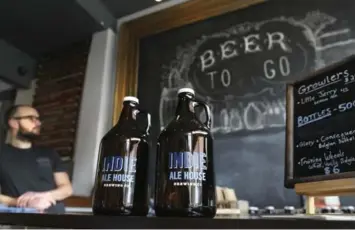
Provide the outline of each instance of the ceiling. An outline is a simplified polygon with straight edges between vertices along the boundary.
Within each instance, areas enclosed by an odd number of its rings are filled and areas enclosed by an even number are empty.
[[[159,2],[157,2],[153,0],[124,0],[126,1],[120,0],[101,0],[106,6],[109,11],[115,16],[113,17],[119,18],[133,13],[150,7],[159,4]],[[160,2],[160,3],[165,2],[168,0],[164,0]],[[126,3],[121,3],[124,2]]]
[[[7,42],[33,57],[36,58],[47,52],[55,50],[70,44],[90,37],[95,32],[103,30],[109,27],[115,28],[116,19],[136,12],[160,3],[153,0],[54,0],[0,0],[0,39],[4,39]]]

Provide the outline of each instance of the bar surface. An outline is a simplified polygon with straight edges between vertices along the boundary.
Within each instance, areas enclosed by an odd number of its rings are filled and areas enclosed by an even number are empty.
[[[198,228],[213,229],[235,229],[240,228],[244,229],[249,228],[270,228],[268,229],[277,228],[319,228],[330,228],[334,229],[347,228],[351,228],[355,229],[355,221],[341,221],[316,219],[294,218],[291,216],[288,218],[257,218],[235,219],[216,219],[194,218],[168,218],[146,217],[128,217],[106,216],[80,215],[56,215],[34,214],[0,213],[0,225],[12,225],[32,227],[63,228],[75,229],[82,228],[90,229],[101,228],[131,229],[146,228],[165,228],[194,229]]]

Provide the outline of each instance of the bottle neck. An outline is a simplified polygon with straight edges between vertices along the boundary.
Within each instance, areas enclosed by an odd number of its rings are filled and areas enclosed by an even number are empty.
[[[138,104],[134,102],[127,101],[123,103],[123,108],[120,115],[118,122],[119,123],[125,121],[133,121],[133,111],[137,108]]]
[[[195,115],[193,104],[193,97],[190,95],[179,95],[179,99],[178,104],[175,115],[177,119],[182,118],[180,117],[189,118],[193,118]]]

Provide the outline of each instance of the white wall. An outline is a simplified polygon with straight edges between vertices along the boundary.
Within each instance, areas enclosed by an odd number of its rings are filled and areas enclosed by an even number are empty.
[[[104,134],[112,127],[113,111],[113,104],[115,80],[116,76],[115,72],[117,52],[117,37],[112,30],[106,30],[94,34],[88,59],[79,119],[78,125],[74,158],[73,183],[74,195],[79,196],[90,196],[93,188],[95,177],[99,146],[100,141]],[[125,17],[118,19],[118,34],[119,32],[119,26],[124,22],[141,17],[148,14],[188,1],[186,0],[173,0],[168,2],[159,4],[155,6]]]
[[[27,89],[21,89],[17,90],[15,101],[14,103],[15,105],[20,104],[25,104],[32,105],[34,99],[36,84],[37,80],[32,80],[29,88]]]
[[[98,150],[100,139],[109,129],[112,125],[113,109],[113,87],[115,83],[115,67],[117,50],[116,46],[117,42],[116,34],[110,29],[96,33],[93,36],[88,59],[84,84],[76,138],[76,143],[74,155],[74,160],[73,181],[74,195],[81,196],[90,196],[95,176],[96,161],[98,154]]]

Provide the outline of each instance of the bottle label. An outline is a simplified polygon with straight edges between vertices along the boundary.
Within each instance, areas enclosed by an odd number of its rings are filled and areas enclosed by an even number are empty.
[[[169,181],[172,181],[174,186],[187,186],[185,185],[194,186],[202,186],[202,182],[206,180],[206,176],[207,164],[206,165],[207,154],[203,152],[170,152],[169,155]]]
[[[104,185],[104,187],[125,187],[134,182],[136,170],[136,164],[137,158],[132,156],[128,157],[128,156],[123,157],[121,156],[109,156],[103,158],[102,163],[101,177],[101,181]]]

